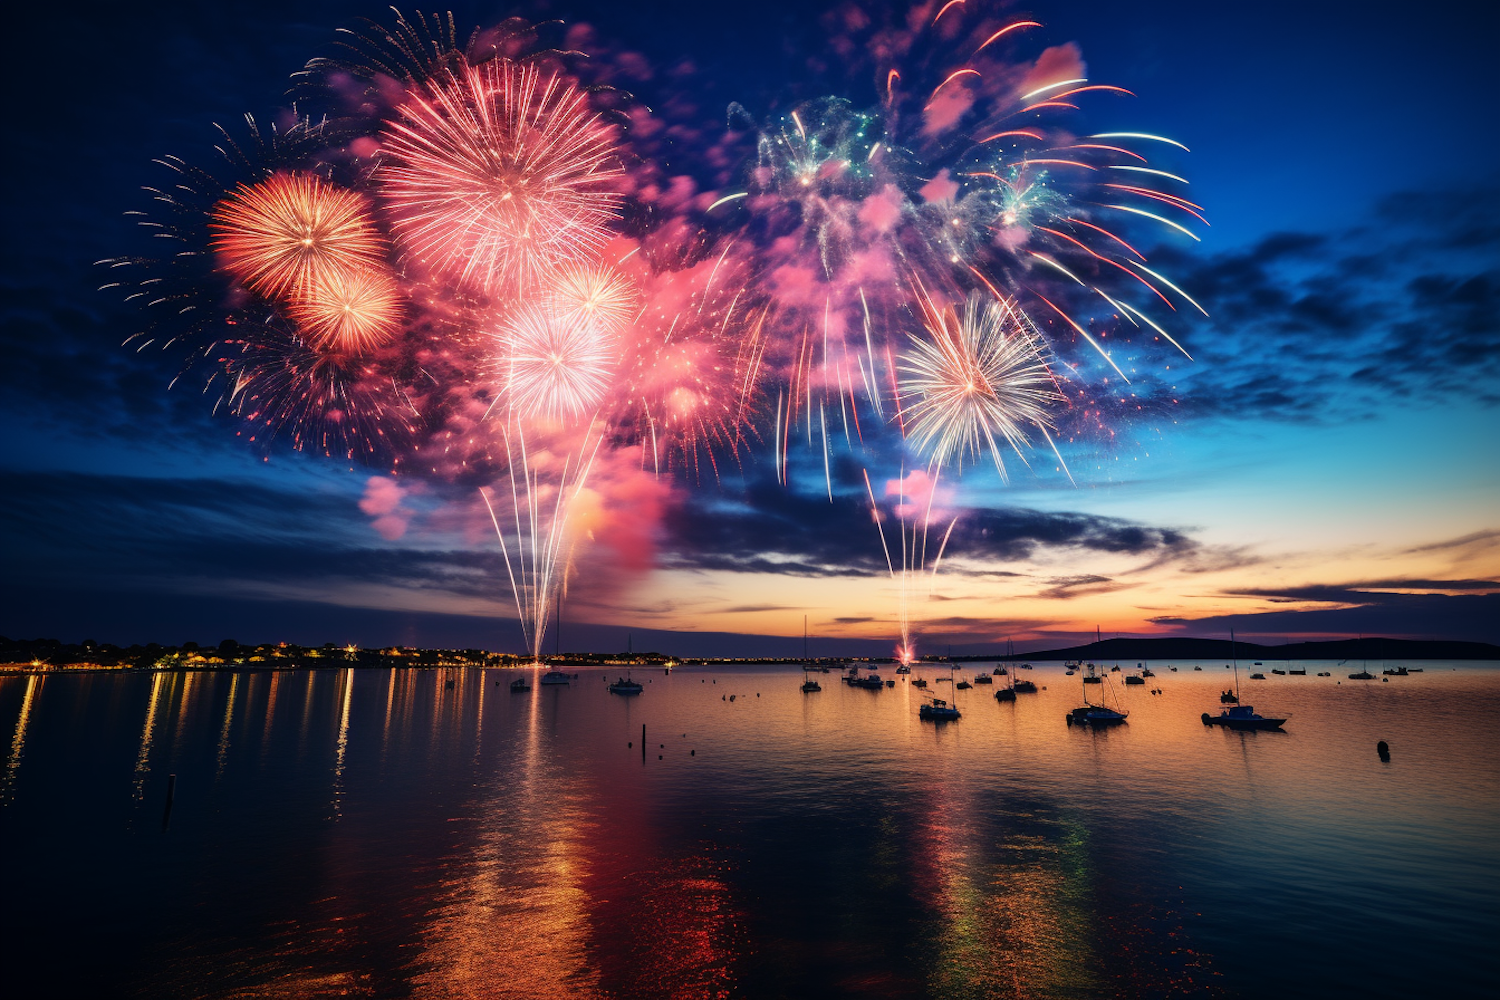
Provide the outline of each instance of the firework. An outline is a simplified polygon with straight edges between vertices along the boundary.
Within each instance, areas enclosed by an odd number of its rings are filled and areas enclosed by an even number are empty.
[[[760,334],[764,313],[748,318],[742,337],[731,337],[712,330],[677,336],[673,328],[640,339],[619,418],[622,427],[636,431],[655,470],[674,466],[680,456],[683,465],[700,474],[706,461],[717,478],[718,462],[715,451],[721,449],[737,457],[752,430],[763,344]]]
[[[913,619],[949,539],[930,509],[937,475],[992,459],[998,471],[1052,434],[1063,413],[1053,359],[1082,384],[1097,374],[1111,389],[1146,356],[1118,351],[1133,338],[1172,343],[1161,310],[1198,305],[1143,254],[1138,230],[1190,237],[1203,217],[1173,165],[1180,144],[1145,132],[1086,132],[1072,116],[1089,100],[1123,91],[1087,82],[1079,54],[1061,45],[1028,62],[1007,51],[1036,21],[996,22],[971,3],[951,2],[881,25],[879,13],[841,27],[840,52],[869,51],[884,87],[878,105],[863,108],[835,95],[801,104],[744,134],[739,184],[711,192],[731,174],[737,130],[678,119],[670,90],[652,113],[604,82],[639,77],[543,44],[552,29],[511,20],[465,37],[450,16],[421,16],[343,34],[343,60],[313,60],[293,84],[299,105],[320,104],[324,116],[218,144],[234,170],[218,176],[174,159],[144,223],[172,246],[135,279],[116,282],[156,318],[139,340],[180,351],[263,447],[272,441],[452,479],[497,483],[486,495],[532,653],[567,577],[585,477],[620,468],[670,484],[675,470],[701,472],[770,438],[779,482],[794,489],[810,480],[787,456],[802,441],[819,462],[830,502],[864,454],[921,454],[927,468],[869,498],[900,600],[902,662],[915,657]]]
[[[378,173],[379,188],[395,218],[396,233],[408,253],[435,271],[473,290],[490,293],[523,291],[536,287],[545,274],[565,264],[588,263],[604,243],[620,201],[609,185],[619,173],[615,132],[592,110],[584,93],[555,73],[545,78],[535,66],[499,58],[442,72],[405,103],[385,131],[383,149],[389,161]]]
[[[350,273],[382,266],[385,253],[384,243],[370,216],[365,198],[307,174],[279,172],[255,184],[241,186],[213,207],[209,228],[213,235],[210,244],[224,270],[267,299],[294,299],[316,288],[329,288],[346,280]]]
[[[964,458],[989,452],[1002,478],[1006,475],[1000,443],[1008,444],[1024,461],[1023,449],[1030,446],[1026,428],[1034,428],[1045,436],[1052,423],[1047,406],[1061,400],[1045,358],[1044,348],[1024,315],[1010,301],[985,302],[977,295],[969,297],[961,316],[953,308],[940,309],[928,299],[923,300],[928,339],[913,337],[910,351],[899,364],[901,393],[915,399],[906,414],[909,438],[918,452],[930,452],[932,465],[941,466],[954,459],[961,469]]]
[[[362,360],[312,350],[273,321],[259,326],[245,327],[242,336],[224,343],[235,350],[219,359],[227,386],[222,398],[229,411],[247,421],[246,437],[266,450],[279,438],[299,450],[310,450],[352,461],[374,463],[394,454],[393,465],[399,465],[410,443],[414,426],[404,400],[389,381],[381,379],[372,365]]]
[[[526,417],[554,420],[574,418],[594,410],[608,391],[618,363],[615,337],[577,314],[561,314],[545,304],[532,303],[519,308],[496,339],[496,352],[490,367],[512,410]]]
[[[390,340],[398,329],[402,316],[401,297],[395,280],[383,270],[366,268],[340,272],[308,285],[287,310],[304,337],[316,349],[342,355],[365,355]]]
[[[633,319],[638,311],[639,296],[635,287],[627,278],[616,270],[601,264],[592,263],[584,265],[568,265],[561,268],[550,283],[548,297],[551,307],[559,316],[587,323],[612,333],[619,331]]]
[[[657,473],[678,466],[701,477],[706,465],[717,479],[720,455],[727,453],[740,461],[741,449],[756,432],[768,308],[764,304],[746,305],[758,297],[747,287],[748,274],[728,243],[711,254],[694,236],[684,241],[662,241],[645,253],[630,253],[623,264],[640,290],[643,306],[622,340],[622,386],[609,413],[616,440],[642,446],[642,456]]]

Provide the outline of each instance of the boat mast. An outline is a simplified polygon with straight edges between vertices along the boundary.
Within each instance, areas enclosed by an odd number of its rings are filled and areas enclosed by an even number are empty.
[[[1240,693],[1238,681],[1237,666],[1237,648],[1235,642],[1235,634],[1232,627],[1231,632],[1232,656],[1234,673],[1236,704],[1239,704],[1239,697]]]

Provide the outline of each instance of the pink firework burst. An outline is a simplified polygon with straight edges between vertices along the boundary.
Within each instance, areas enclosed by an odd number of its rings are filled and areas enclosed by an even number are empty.
[[[526,304],[514,314],[497,340],[497,352],[491,363],[491,373],[513,411],[523,417],[562,420],[579,417],[593,411],[608,392],[617,369],[616,338],[597,325],[574,315],[562,315],[545,305]]]
[[[607,239],[621,199],[610,185],[619,174],[616,131],[592,109],[585,94],[556,73],[544,77],[536,66],[498,58],[477,65],[463,64],[436,77],[404,104],[384,134],[384,151],[390,161],[378,173],[380,188],[395,218],[395,230],[405,249],[424,264],[475,291],[517,294],[537,287],[541,276],[561,266],[591,261]]]

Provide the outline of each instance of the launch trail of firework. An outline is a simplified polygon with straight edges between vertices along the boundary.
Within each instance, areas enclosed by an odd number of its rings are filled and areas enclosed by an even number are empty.
[[[897,501],[895,512],[900,545],[900,569],[896,564],[867,470],[863,470],[864,480],[871,506],[871,516],[880,538],[890,577],[897,587],[900,641],[895,654],[902,665],[910,665],[917,657],[914,630],[915,602],[925,594],[930,596],[949,540],[958,520],[957,516],[951,517],[937,545],[930,566],[927,559],[930,529],[933,525],[933,504],[938,485],[937,475],[930,480],[923,479],[926,496],[909,497],[905,492],[907,479],[904,473],[895,492]],[[908,499],[923,501],[918,512],[908,505]],[[887,495],[892,492],[888,484]]]
[[[567,527],[573,504],[587,479],[603,438],[591,423],[577,454],[565,457],[559,476],[547,482],[542,469],[533,468],[527,449],[524,430],[518,422],[502,432],[509,458],[509,478],[512,534],[509,543],[490,496],[482,486],[479,490],[500,545],[526,646],[536,662],[540,662],[545,632],[557,601],[565,591],[571,552],[571,537]]]

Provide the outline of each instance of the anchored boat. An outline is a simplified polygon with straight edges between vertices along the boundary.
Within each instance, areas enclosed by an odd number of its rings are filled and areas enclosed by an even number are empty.
[[[933,699],[931,703],[923,704],[919,710],[919,717],[924,720],[937,721],[956,721],[962,716],[956,707],[949,706],[945,700],[939,699]]]
[[[1083,682],[1083,705],[1071,711],[1066,718],[1067,724],[1071,726],[1076,724],[1098,727],[1106,727],[1126,723],[1129,712],[1112,708],[1102,702],[1094,703],[1089,700],[1087,684],[1100,683],[1101,679],[1096,676],[1096,666],[1089,662]]]
[[[643,687],[639,682],[635,682],[627,676],[627,678],[621,678],[609,685],[609,693],[627,696],[640,695],[643,691]]]

